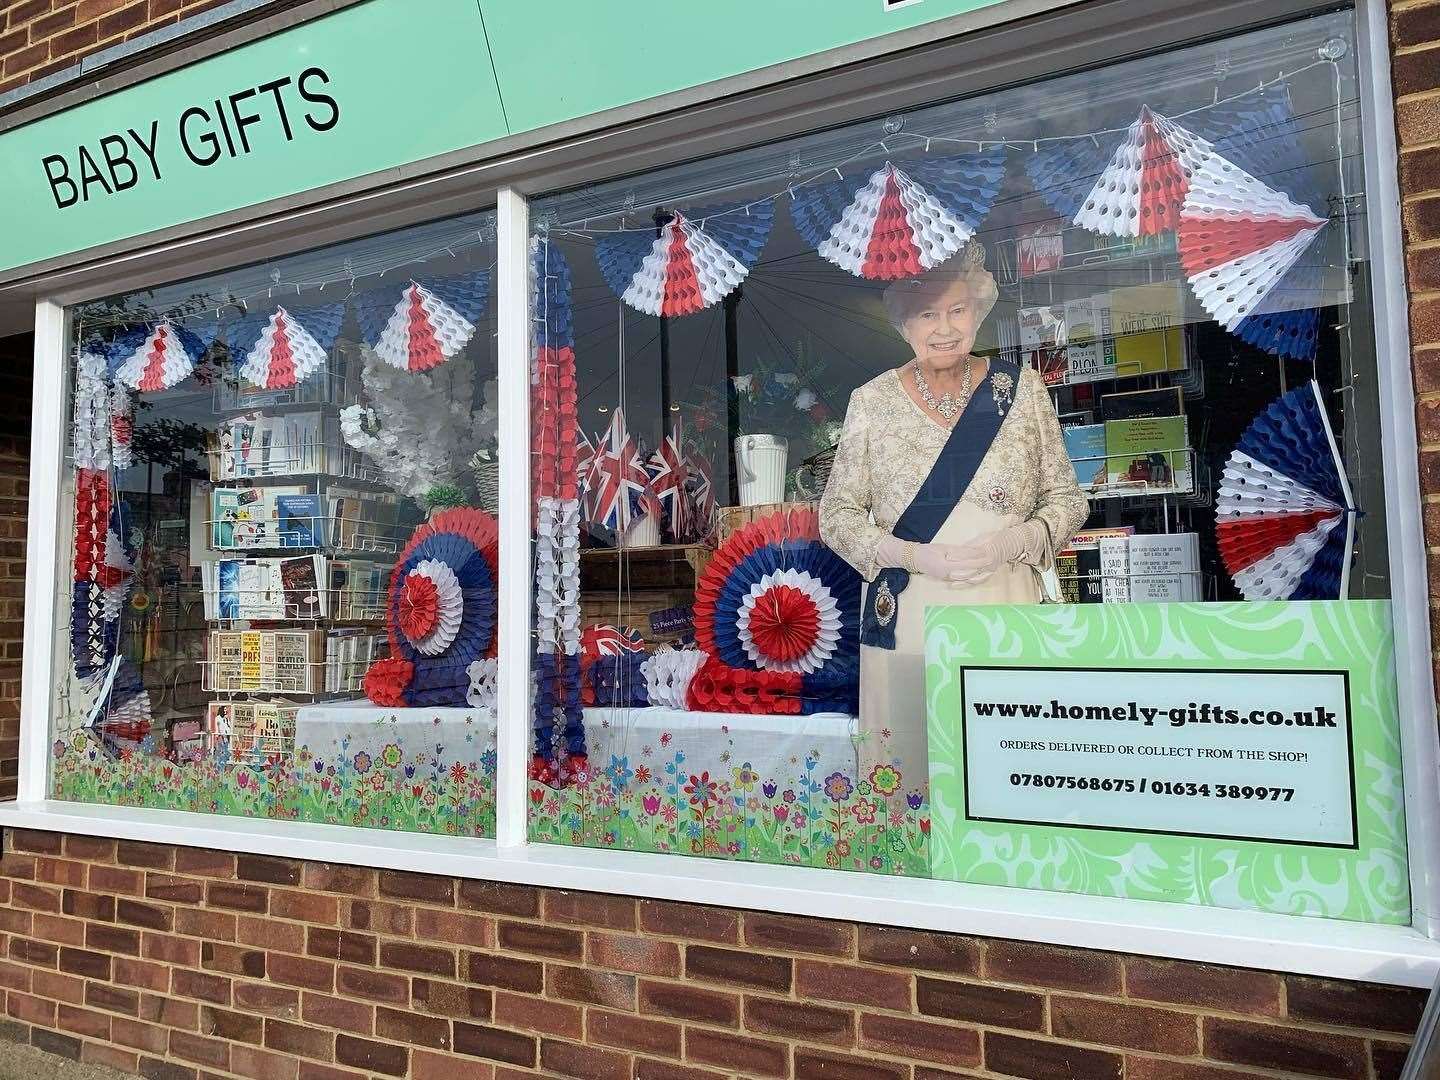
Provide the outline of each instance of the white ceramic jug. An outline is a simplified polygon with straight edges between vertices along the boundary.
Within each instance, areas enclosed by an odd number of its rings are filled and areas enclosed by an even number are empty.
[[[741,436],[735,439],[734,444],[740,504],[744,507],[784,502],[786,470],[788,454],[788,440],[781,436],[758,434]]]

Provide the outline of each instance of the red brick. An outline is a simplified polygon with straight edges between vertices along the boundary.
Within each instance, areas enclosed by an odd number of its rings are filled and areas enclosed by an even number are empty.
[[[258,1045],[263,1041],[264,1018],[257,1016],[211,1006],[204,1006],[200,1009],[199,1024],[201,1033],[234,1042],[247,1043]]]
[[[515,917],[538,917],[540,913],[540,891],[534,887],[492,882],[467,880],[460,883],[458,902],[461,907],[476,911]]]
[[[1132,997],[1184,1005],[1202,1006],[1209,1010],[1261,1015],[1279,1016],[1281,978],[1272,974],[1236,968],[1130,956],[1124,960],[1126,992]]]
[[[195,940],[166,934],[152,933],[144,933],[142,941],[142,955],[147,959],[178,966],[195,967],[200,964],[200,943]]]
[[[58,966],[59,954],[59,947],[55,944],[18,937],[14,937],[9,941],[8,954],[11,959],[28,965],[53,968]]]
[[[300,992],[294,989],[262,983],[236,982],[232,989],[235,1008],[261,1015],[283,1019],[295,1019],[299,1016],[300,1004]]]
[[[799,996],[903,1011],[910,1009],[912,976],[897,972],[881,971],[857,965],[849,965],[800,960],[796,962],[796,991]]]
[[[586,1010],[585,1019],[586,1042],[593,1044],[600,1044],[623,1050],[636,1051],[660,1057],[680,1057],[682,1050],[682,1029],[680,1024],[593,1009]]]
[[[192,998],[216,1004],[227,1005],[231,1002],[231,980],[225,977],[183,969],[174,969],[172,973],[171,992],[179,997]]]
[[[377,873],[375,869],[323,863],[305,863],[301,882],[307,890],[338,893],[361,897],[372,897],[376,895]]]
[[[907,1066],[879,1060],[871,1057],[860,1057],[798,1046],[795,1050],[794,1073],[795,1080],[908,1080],[910,1074]]]
[[[229,1069],[229,1047],[227,1043],[187,1032],[171,1030],[170,1034],[169,1045],[171,1055],[186,1061],[219,1069]]]
[[[960,1066],[977,1066],[981,1059],[979,1034],[975,1030],[947,1024],[868,1013],[860,1017],[859,1046],[878,1051],[928,1061]]]
[[[501,991],[494,994],[493,1007],[493,1019],[498,1025],[560,1038],[582,1039],[584,1034],[583,1011],[579,1006]]]
[[[740,915],[736,911],[699,905],[657,900],[641,900],[639,906],[640,927],[644,931],[659,935],[724,944],[740,944]]]
[[[57,914],[61,911],[62,895],[61,890],[31,884],[15,880],[12,884],[11,903],[18,907],[36,911]]]
[[[744,1025],[747,1030],[808,1042],[826,1043],[849,1047],[855,1040],[855,1014],[851,1011],[820,1005],[747,995],[744,1000]]]
[[[70,1036],[38,1028],[32,1028],[30,1039],[31,1045],[48,1053],[78,1061],[80,1056],[81,1041]]]
[[[580,961],[584,954],[583,946],[584,936],[581,932],[564,928],[506,921],[501,921],[497,927],[497,942],[503,950],[532,954],[552,959]]]
[[[89,874],[89,885],[92,890],[112,894],[138,896],[143,895],[144,875],[139,871],[125,868],[104,866],[91,866]]]
[[[301,863],[294,860],[253,854],[242,854],[237,857],[236,862],[235,876],[238,880],[264,883],[276,885],[299,885],[301,881]]]
[[[336,997],[305,992],[302,997],[301,1016],[306,1023],[362,1034],[373,1033],[374,1006]]]
[[[451,1026],[448,1019],[434,1017],[382,1007],[376,1009],[375,1033],[378,1038],[388,1039],[440,1050],[449,1050]]]
[[[382,967],[393,968],[424,974],[455,978],[457,973],[457,955],[451,950],[402,942],[386,941],[380,945],[380,963]]]
[[[1178,1056],[1192,1056],[1199,1053],[1197,1018],[1191,1014],[1140,1006],[1053,994],[1051,998],[1050,1032],[1060,1038]]]
[[[331,991],[335,988],[336,967],[332,962],[293,956],[281,953],[268,953],[266,964],[268,978],[274,982],[316,991]]]
[[[634,932],[637,926],[636,901],[633,897],[584,892],[551,891],[544,893],[544,911],[546,921]]]
[[[186,874],[208,878],[231,879],[235,878],[236,856],[232,853],[207,849],[182,847],[176,849],[174,869],[177,874]]]
[[[631,1074],[629,1059],[618,1053],[551,1039],[543,1039],[540,1063],[545,1075],[568,1077],[578,1080],[630,1080]]]
[[[1124,1067],[1123,1058],[1113,1053],[987,1031],[984,1036],[984,1056],[986,1068],[992,1072],[1033,1080],[1121,1080]]]
[[[419,907],[415,912],[415,935],[422,940],[447,942],[472,948],[488,948],[494,945],[494,921],[488,917],[464,912]]]
[[[273,1053],[250,1046],[236,1045],[231,1048],[231,1071],[250,1080],[298,1080],[299,1064],[294,1058]]]
[[[336,1040],[336,1060],[341,1064],[393,1076],[405,1076],[409,1068],[409,1050],[405,1047],[382,1043],[341,1033]]]
[[[359,930],[368,930],[391,936],[412,936],[414,926],[414,908],[404,905],[384,902],[354,901],[349,904],[345,922],[346,927]]]
[[[392,899],[437,903],[453,906],[455,902],[455,879],[447,877],[390,870],[381,870],[378,876],[378,895]]]
[[[592,933],[587,937],[587,963],[592,966],[646,975],[678,977],[681,967],[680,947],[675,943],[642,936]]]
[[[1027,991],[975,983],[957,982],[919,976],[916,982],[917,1009],[924,1015],[991,1026],[1041,1032],[1045,1025],[1045,1002],[1042,995]]]
[[[257,914],[267,913],[270,899],[269,889],[260,886],[211,881],[206,885],[206,902],[209,906]]]
[[[1398,48],[1420,46],[1440,41],[1440,5],[1428,4],[1417,7],[1391,11],[1390,17],[1392,44]]]
[[[167,1049],[167,1033],[165,1029],[152,1024],[117,1016],[112,1018],[112,1040],[122,1045],[146,1052],[164,1054]]]
[[[110,981],[112,957],[87,950],[62,947],[59,956],[59,967],[61,971],[85,977]]]
[[[483,953],[470,953],[467,958],[467,978],[469,982],[529,993],[539,993],[544,985],[543,967],[539,962]]]
[[[146,929],[169,932],[174,929],[175,913],[174,909],[122,897],[117,900],[113,898],[115,917],[117,921]]]
[[[455,1021],[453,1025],[454,1050],[459,1053],[520,1066],[534,1068],[537,1056],[537,1042],[534,1036],[517,1033],[485,1025],[478,1025]]]
[[[1286,978],[1287,1014],[1291,1019],[1380,1031],[1390,1031],[1409,1036],[1417,1030],[1425,1003],[1425,992],[1413,989],[1294,976]]]
[[[654,1015],[730,1027],[739,1027],[741,1000],[739,995],[682,984],[644,980],[639,986],[639,1011],[644,1015]]]
[[[1120,992],[1121,984],[1121,960],[1116,954],[1006,940],[997,940],[990,943],[986,952],[985,971],[988,978],[1001,982],[1020,983],[1060,989],[1073,989],[1095,994]]]
[[[57,1007],[56,1003],[12,990],[6,994],[6,1012],[10,1016],[27,1023],[54,1026]]]
[[[416,1048],[411,1050],[411,1080],[467,1080],[474,1076],[478,1080],[494,1080],[493,1066],[480,1064],[470,1059],[462,1059],[446,1054],[442,1054]]]
[[[170,1027],[196,1032],[199,1028],[199,1004],[194,1001],[187,1001],[148,993],[141,995],[139,1019]]]
[[[319,1063],[307,1061],[301,1061],[299,1067],[299,1080],[368,1080],[364,1075],[349,1069],[343,1069]]]
[[[1440,88],[1440,56],[1434,48],[1424,51],[1391,55],[1392,81],[1397,95],[1417,93]]]
[[[167,990],[169,985],[170,969],[164,965],[123,957],[116,957],[113,969],[113,981],[119,984],[160,992]]]
[[[303,954],[305,942],[305,926],[272,918],[241,915],[229,917],[235,920],[229,937],[219,936],[217,940],[234,940],[243,944],[271,951],[295,954]]]
[[[86,865],[76,861],[52,858],[37,858],[35,865],[35,881],[72,888],[84,888],[86,881]]]
[[[110,1045],[86,1041],[82,1046],[80,1059],[83,1063],[101,1066],[123,1072],[136,1073],[139,1066],[139,1056],[135,1052]]]
[[[82,978],[49,971],[34,971],[30,991],[36,995],[52,1000],[77,1005],[83,1003],[86,981]]]
[[[109,862],[115,858],[116,848],[116,841],[110,838],[87,836],[79,834],[67,834],[64,839],[64,851],[67,856],[89,862]]]
[[[203,941],[201,951],[201,962],[204,969],[256,979],[264,979],[266,971],[266,954],[262,951],[242,948],[237,946],[218,942]]]
[[[139,955],[141,938],[140,931],[106,924],[92,923],[87,925],[85,932],[85,943],[89,948],[135,956]]]
[[[353,996],[370,1000],[405,1005],[410,999],[410,981],[406,976],[392,972],[345,966],[337,968],[336,989],[341,996]]]
[[[150,899],[171,903],[194,905],[200,904],[204,898],[204,882],[163,873],[153,873],[146,874],[145,887],[145,896]]]
[[[709,1069],[704,1069],[687,1064],[638,1057],[634,1059],[633,1080],[726,1080],[726,1075]]]
[[[29,968],[5,962],[0,962],[0,988],[27,991],[31,988],[32,972]]]
[[[1125,1058],[1124,1073],[1126,1080],[1254,1080],[1275,1075],[1270,1073],[1258,1073],[1247,1070],[1238,1071],[1231,1067],[1197,1063],[1182,1063],[1172,1059],[1137,1056]]]
[[[733,984],[750,988],[786,993],[791,989],[794,962],[788,957],[753,953],[688,944],[685,959],[686,978]]]
[[[1371,1041],[1371,1061],[1376,1080],[1400,1080],[1410,1049],[1409,1044],[1377,1041]]]
[[[270,896],[270,914],[276,918],[333,926],[339,926],[340,901],[337,897],[325,894],[276,889]]]
[[[91,1007],[110,1012],[118,1012],[133,1016],[138,1016],[140,1005],[140,994],[136,991],[99,983],[90,982],[85,985],[84,994],[85,1003]]]
[[[6,847],[15,851],[43,855],[60,855],[63,850],[63,833],[47,832],[25,829],[15,829],[8,833]]]
[[[106,1014],[65,1004],[59,1004],[57,1012],[57,1023],[60,1028],[90,1038],[103,1041],[109,1041],[111,1017]]]
[[[844,957],[854,956],[856,947],[856,927],[851,923],[806,917],[759,912],[747,912],[744,916],[743,928],[745,944],[756,948]]]
[[[173,870],[176,848],[167,845],[121,840],[117,842],[116,860],[122,865],[152,869]]]
[[[790,1075],[788,1050],[784,1044],[745,1035],[733,1035],[696,1028],[687,1028],[685,1032],[685,1055],[687,1059],[751,1075],[766,1077],[786,1077]]]
[[[1421,242],[1440,238],[1440,195],[1405,202],[1402,207],[1402,218],[1404,229],[1410,242]],[[1440,74],[1432,70],[1431,75],[1440,86]],[[1432,62],[1440,58],[1440,51],[1428,57]],[[1440,68],[1440,64],[1435,64],[1436,68]]]
[[[38,912],[33,914],[31,933],[35,938],[61,945],[84,946],[87,924],[77,919],[69,919]]]
[[[430,1014],[462,1019],[487,1020],[492,1019],[494,1008],[492,990],[421,978],[414,978],[411,984],[411,1007]]]
[[[306,950],[308,954],[352,964],[374,965],[376,961],[377,942],[373,935],[312,926],[308,928]]]
[[[1205,1056],[1214,1060],[1272,1069],[1311,1073],[1329,1077],[1362,1078],[1369,1073],[1364,1041],[1349,1036],[1206,1016],[1202,1021]]]
[[[222,942],[232,942],[236,940],[237,924],[237,916],[231,913],[181,907],[175,911],[175,933],[187,936],[199,937]]]
[[[263,1045],[271,1050],[326,1061],[334,1061],[335,1032],[286,1022],[275,1018],[268,1018],[263,1021]]]

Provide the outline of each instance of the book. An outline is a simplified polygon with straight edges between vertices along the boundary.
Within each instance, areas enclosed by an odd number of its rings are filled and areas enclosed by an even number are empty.
[[[220,551],[286,547],[282,534],[278,508],[280,499],[307,495],[306,488],[299,486],[282,486],[269,488],[245,487],[217,487],[211,491],[211,548]]]
[[[1196,601],[1200,598],[1198,533],[1171,533],[1167,534],[1138,534],[1129,538],[1128,545],[1130,599],[1135,602]]]
[[[1183,330],[1185,304],[1179,281],[1168,281],[1112,290],[1109,299],[1110,318],[1115,350],[1115,376],[1124,377],[1183,369],[1187,366]]]
[[[1055,570],[1060,586],[1061,597],[1064,603],[1079,603],[1081,599],[1078,560],[1078,554],[1073,548],[1067,547],[1057,554],[1055,560]]]
[[[1107,483],[1106,437],[1104,424],[1085,424],[1061,428],[1062,436],[1068,456],[1074,467],[1078,483],[1083,490],[1092,490]]]
[[[300,619],[324,617],[328,614],[327,592],[319,584],[327,579],[323,556],[313,555],[280,560],[280,572],[286,617]]]
[[[210,455],[211,478],[215,481],[312,473],[331,472],[338,463],[333,447],[338,447],[338,430],[333,419],[319,410],[268,416],[256,410],[223,420],[206,444]]]
[[[321,505],[321,497],[317,494],[308,493],[295,495],[280,495],[275,498],[277,525],[281,547],[318,547],[324,545],[324,517]]]
[[[1193,489],[1192,455],[1188,448],[1188,428],[1184,415],[1106,421],[1103,426],[1107,459],[1107,484],[1118,488],[1131,487],[1146,493],[1190,493]]]
[[[1127,602],[1131,599],[1129,576],[1129,535],[1101,537],[1098,542],[1103,602]]]
[[[1101,295],[1065,301],[1064,320],[1066,363],[1066,382],[1073,384],[1114,378],[1116,363],[1115,343],[1112,333],[1108,297]]]
[[[1022,307],[1017,310],[1021,362],[1035,368],[1046,385],[1056,385],[1064,382],[1067,376],[1063,305],[1045,305],[1034,307]]]

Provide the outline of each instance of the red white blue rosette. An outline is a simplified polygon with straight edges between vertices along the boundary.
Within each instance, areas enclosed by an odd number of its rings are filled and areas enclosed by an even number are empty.
[[[773,206],[766,200],[744,207],[720,206],[673,213],[656,235],[650,230],[628,230],[606,234],[596,243],[596,260],[606,281],[625,303],[649,315],[672,317],[695,313],[719,302],[742,282],[762,251],[773,225]]]
[[[411,280],[398,291],[378,288],[357,300],[356,311],[366,340],[380,360],[397,369],[414,372],[429,371],[458,354],[472,338],[484,311],[490,276],[484,270],[422,282]]]
[[[465,706],[470,683],[468,668],[473,661],[496,654],[498,529],[494,517],[475,508],[457,508],[438,512],[414,532],[399,557],[391,576],[387,620],[392,661],[376,673],[399,684],[393,690],[410,706]]]
[[[712,557],[698,583],[694,613],[697,646],[727,668],[794,677],[805,692],[823,687],[825,698],[849,697],[857,678],[861,587],[859,575],[820,539],[815,510],[778,511],[749,524],[731,536]]]
[[[1177,228],[1192,176],[1213,150],[1210,142],[1145,106],[1073,217],[1074,224],[1103,235],[1125,237],[1156,235]]]
[[[166,320],[122,332],[102,347],[116,382],[140,392],[155,392],[173,387],[188,377],[214,340],[218,327],[212,325],[190,328]]]
[[[796,187],[790,210],[797,231],[821,256],[854,275],[874,280],[892,280],[916,275],[939,265],[964,247],[988,213],[1005,175],[1005,149],[999,146],[977,154],[886,163],[870,173]]]
[[[1317,382],[1312,381],[1278,398],[1248,427],[1227,462],[1216,499],[1217,541],[1223,561],[1246,600],[1303,600],[1344,598],[1348,592],[1348,575],[1356,510]]]
[[[240,320],[227,330],[225,337],[233,358],[238,361],[239,374],[256,387],[275,390],[293,388],[323,368],[344,321],[347,305],[339,304],[293,311],[281,306],[271,313],[262,313]]]
[[[1318,335],[1318,309],[1326,303],[1319,257],[1309,253],[1328,220],[1218,154],[1211,154],[1195,173],[1182,209],[1178,238],[1181,263],[1194,294],[1213,319],[1244,340],[1275,355],[1312,360]]]

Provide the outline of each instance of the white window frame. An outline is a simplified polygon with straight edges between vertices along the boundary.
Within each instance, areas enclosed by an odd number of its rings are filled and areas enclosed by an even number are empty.
[[[78,833],[544,886],[724,905],[1407,985],[1431,986],[1440,970],[1440,771],[1426,592],[1404,584],[1426,580],[1388,52],[1384,0],[1358,0],[1357,12],[1369,234],[1380,381],[1381,431],[1389,537],[1413,917],[1412,926],[1391,926],[1207,907],[754,863],[528,843],[527,771],[530,757],[529,646],[530,627],[528,202],[521,189],[540,190],[543,176],[496,189],[501,483],[500,656],[496,839],[488,840],[61,802],[47,798],[58,635],[61,503],[69,350],[66,305],[116,291],[114,283],[76,286],[60,275],[35,301],[35,369],[18,801],[0,807],[0,826]],[[175,259],[205,251],[188,240],[154,256],[150,280],[174,278]],[[318,242],[302,221],[295,230],[295,248]]]

